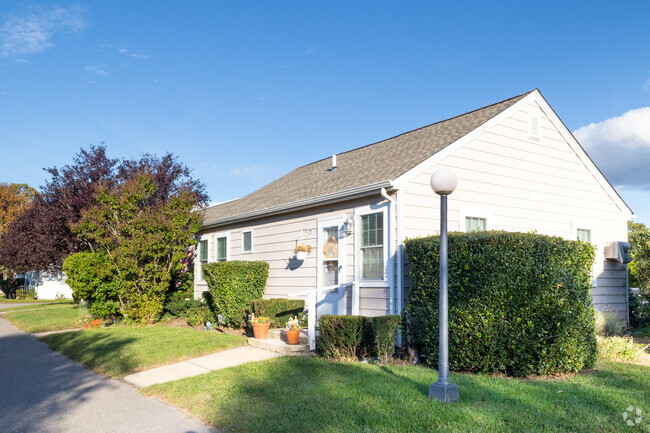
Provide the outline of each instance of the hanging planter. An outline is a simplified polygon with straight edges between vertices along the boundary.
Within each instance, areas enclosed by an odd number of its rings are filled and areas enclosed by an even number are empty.
[[[302,261],[306,259],[310,252],[311,252],[312,248],[309,244],[306,244],[302,243],[304,244],[299,244],[295,247],[294,252],[296,256],[296,259]]]

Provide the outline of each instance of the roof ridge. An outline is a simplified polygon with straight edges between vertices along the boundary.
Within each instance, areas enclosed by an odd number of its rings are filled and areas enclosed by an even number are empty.
[[[524,96],[533,92],[538,89],[536,88],[529,91],[503,100],[463,113],[435,122],[398,134],[394,136],[352,149],[336,154],[337,156],[359,150],[371,146],[408,134],[445,122],[467,115],[471,114],[484,109]],[[321,159],[295,168],[295,170],[315,164],[330,158],[330,156]]]

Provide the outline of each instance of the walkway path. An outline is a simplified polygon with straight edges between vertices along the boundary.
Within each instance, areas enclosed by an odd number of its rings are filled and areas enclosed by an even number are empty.
[[[0,318],[0,430],[4,432],[19,433],[44,432],[59,433],[78,432],[89,433],[109,432],[116,433],[149,432],[164,433],[169,432],[200,433],[213,431],[201,422],[158,400],[144,397],[128,384],[96,375],[78,364],[51,350],[33,336],[18,330],[5,319]]]
[[[224,351],[186,361],[136,373],[124,377],[124,380],[134,385],[139,388],[159,383],[167,382],[206,373],[211,371],[234,366],[250,362],[268,360],[282,355],[272,352],[248,346],[237,348]]]

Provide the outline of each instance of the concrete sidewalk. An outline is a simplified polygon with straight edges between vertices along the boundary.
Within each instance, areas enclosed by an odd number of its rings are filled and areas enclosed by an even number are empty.
[[[95,374],[78,364],[53,351],[33,336],[17,329],[6,320],[0,318],[0,404],[0,431],[15,433],[31,432],[66,433],[80,432],[89,433],[168,433],[206,433],[214,431],[201,422],[186,415],[180,410],[155,399],[142,396],[132,387],[120,381],[108,379]]]
[[[237,348],[224,351],[201,357],[128,375],[123,380],[139,388],[198,375],[221,369],[235,366],[250,362],[261,361],[270,359],[281,356],[280,354],[248,346]]]

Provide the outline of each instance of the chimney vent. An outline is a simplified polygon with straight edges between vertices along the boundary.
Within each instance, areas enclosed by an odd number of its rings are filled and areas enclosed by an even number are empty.
[[[337,157],[336,155],[332,155],[332,167],[331,169],[332,171],[336,169],[337,167]]]

